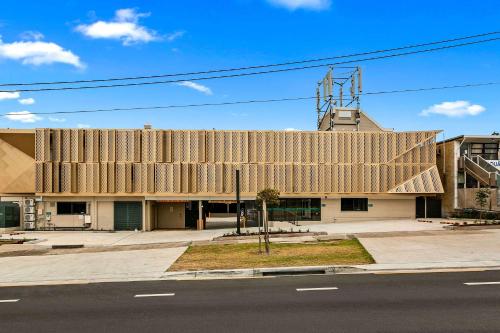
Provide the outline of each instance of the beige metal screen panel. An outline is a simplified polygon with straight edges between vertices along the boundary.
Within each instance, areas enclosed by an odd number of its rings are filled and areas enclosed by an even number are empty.
[[[436,166],[434,166],[420,173],[408,180],[389,190],[388,193],[443,193],[444,191],[440,180],[439,173]]]
[[[43,162],[36,162],[35,165],[35,192],[39,193],[44,192],[44,175],[43,171],[44,167]]]
[[[254,193],[266,187],[273,187],[285,193],[374,193],[386,192],[391,189],[435,165],[435,132],[325,132],[243,131],[111,130],[80,129],[70,130],[54,130],[38,129],[36,133],[36,162],[63,161],[60,167],[53,167],[50,185],[41,184],[42,191],[93,193],[145,193],[209,193],[234,193],[234,172],[236,164],[241,166],[241,188],[244,193]],[[406,185],[411,190],[418,190],[420,183]],[[68,161],[73,161],[75,172],[70,171]],[[93,180],[82,183],[82,175]],[[85,167],[85,171],[79,166],[84,163],[93,164]]]

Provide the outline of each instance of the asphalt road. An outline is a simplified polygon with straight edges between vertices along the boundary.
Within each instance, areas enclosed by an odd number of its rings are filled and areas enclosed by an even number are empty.
[[[307,276],[225,280],[134,282],[126,283],[108,283],[98,284],[0,288],[0,332],[229,332],[500,332],[500,271],[481,272],[416,274]],[[465,285],[470,282],[487,282],[491,284]]]

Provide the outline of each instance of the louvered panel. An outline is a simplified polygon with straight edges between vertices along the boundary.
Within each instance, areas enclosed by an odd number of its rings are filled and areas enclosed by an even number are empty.
[[[163,143],[164,141],[163,148],[163,161],[161,162],[172,162],[172,130],[168,130],[163,132]]]
[[[100,130],[100,147],[101,151],[100,154],[100,158],[102,162],[114,162],[117,160],[116,153],[117,139],[116,130]]]
[[[155,189],[157,193],[166,193],[167,191],[167,172],[166,168],[167,164],[162,163],[159,163],[155,164]]]
[[[234,154],[232,138],[232,132],[230,131],[224,131],[223,134],[224,139],[223,150],[224,154],[223,155],[223,159],[219,162],[229,163],[233,162],[233,154]]]
[[[143,184],[147,185],[145,191],[150,193],[154,193],[155,191],[155,164],[153,163],[146,163],[148,164],[144,164],[142,168],[143,172],[143,178],[146,178],[145,180],[143,179]]]
[[[347,174],[347,169],[351,167],[350,166],[346,164],[342,164],[338,165],[338,175],[337,173],[338,181],[338,192],[343,193],[347,192],[346,188],[347,188],[346,184]]]
[[[143,179],[143,164],[139,163],[133,163],[132,166],[132,180],[133,178],[132,187],[133,192],[138,193],[146,192],[145,189],[146,187],[144,183],[145,177]]]
[[[128,148],[127,143],[127,132],[122,130],[118,130],[117,132],[116,130],[116,161],[119,162],[123,162],[127,161],[127,152]]]
[[[116,192],[121,193],[125,193],[126,191],[126,167],[125,163],[116,163],[116,172],[115,176]],[[117,151],[118,153],[118,148]]]
[[[103,193],[108,193],[108,163],[100,163],[100,192]]]
[[[207,193],[209,192],[208,187],[208,164],[199,164],[197,167],[197,173],[198,181],[197,186],[198,192],[203,193]]]
[[[366,164],[362,166],[363,170],[364,177],[362,180],[363,192],[369,193],[371,192],[375,192],[374,189],[372,170],[373,170],[372,165],[368,165]]]
[[[338,164],[334,164],[332,165],[331,166],[331,183],[332,193],[336,193],[340,192],[339,183],[339,166]]]
[[[244,163],[248,163],[249,161],[249,132],[247,131],[245,131],[241,133],[242,138],[241,145],[241,157],[242,155],[241,162]]]
[[[174,163],[173,166],[173,193],[181,193],[182,181],[181,164],[179,163]]]
[[[312,133],[311,136],[311,163],[320,163],[319,154],[319,133]]]
[[[319,174],[320,180],[319,191],[322,192],[327,193],[331,193],[332,191],[332,175],[331,164],[323,164],[325,165],[320,165],[320,170]]]
[[[320,185],[319,172],[319,168],[318,164],[315,164],[311,165],[310,171],[311,177],[310,175],[311,181],[311,192],[316,193],[321,192],[319,189]]]
[[[257,182],[256,180],[257,186],[257,192],[258,192],[266,188],[266,172],[265,165],[263,164],[257,164]]]
[[[125,166],[125,178],[126,176],[125,183],[125,191],[128,193],[134,192],[133,191],[132,163],[126,163]]]
[[[321,132],[320,131],[317,135],[317,142],[316,146],[318,157],[317,156],[318,163],[322,164],[325,163],[325,157],[327,149],[325,149],[326,147],[325,143],[326,139],[325,133]]]
[[[185,148],[184,143],[184,135],[183,131],[172,131],[172,161],[174,162],[178,162],[182,161],[183,157],[183,153]]]
[[[188,177],[189,181],[189,185],[188,192],[191,193],[196,193],[199,191],[198,186],[198,171],[197,164],[192,163],[191,165],[190,163],[188,167],[189,173]]]
[[[271,164],[264,164],[262,168],[263,174],[263,179],[264,181],[263,188],[275,188],[274,181],[274,174],[273,165]]]
[[[206,145],[207,149],[206,154],[207,152],[207,162],[211,162],[211,163],[215,162],[215,135],[214,131],[207,131],[206,135],[207,137],[207,143]]]
[[[255,134],[255,143],[256,147],[255,160],[256,162],[261,163],[265,161],[266,150],[265,143],[265,134],[261,131],[256,131]]]
[[[359,163],[359,155],[360,149],[358,148],[363,146],[358,145],[358,140],[359,136],[358,133],[350,133],[350,137],[349,141],[348,150],[351,157],[350,163]]]
[[[346,155],[349,153],[345,151],[345,138],[347,134],[345,133],[337,133],[338,141],[337,145],[338,159],[338,163],[349,163],[347,162],[348,160]]]
[[[251,163],[256,163],[257,161],[257,132],[253,131],[252,131],[248,133],[248,162]]]
[[[71,192],[72,182],[72,167],[71,163],[61,163],[61,170],[60,179],[61,177],[60,186],[60,191],[64,193],[66,193]]]
[[[364,178],[364,169],[362,164],[354,164],[352,168],[353,172],[351,180],[351,191],[354,192],[358,192],[363,193],[361,192],[366,192],[365,189],[363,180]]]
[[[344,164],[344,173],[345,171],[344,178],[344,187],[342,192],[343,192],[347,193],[352,192],[352,167],[354,167],[350,164],[346,164],[345,166]]]
[[[44,192],[44,167],[43,162],[36,162],[35,165],[35,192],[40,193]]]
[[[92,186],[92,192],[97,193],[101,192],[100,191],[100,172],[99,163],[91,163],[89,166],[92,176],[91,182]]]
[[[165,143],[164,136],[164,131],[160,130],[159,130],[155,132],[155,136],[156,144],[155,143],[156,150],[156,154],[154,162],[164,162],[165,160],[164,156],[165,152],[165,146],[164,148]]]
[[[61,192],[60,187],[60,164],[59,162],[55,162],[53,163],[52,164],[52,192],[57,193]]]
[[[71,151],[72,147],[71,142],[71,130],[69,129],[65,129],[61,130],[61,161],[64,162],[71,162]]]
[[[339,143],[340,139],[339,133],[331,133],[331,147],[332,163],[335,164],[339,163],[339,159],[340,151],[339,152],[340,146],[339,147],[340,141]]]
[[[305,133],[301,133],[301,143],[300,148],[302,157],[301,162],[304,163],[311,163],[311,133],[303,132]]]
[[[224,132],[223,132],[217,131],[219,132],[215,132],[215,147],[214,145],[215,151],[215,155],[214,153],[216,163],[220,163],[224,162],[225,156],[224,152],[225,148],[225,139]]]
[[[83,163],[77,163],[79,164],[74,164],[76,165],[77,177],[77,192],[84,193],[90,192],[87,189],[87,177],[86,170],[87,172],[86,165]]]
[[[250,165],[248,164],[243,164],[241,165],[240,178],[240,182],[241,192],[246,193],[252,192],[250,190]]]
[[[213,193],[217,192],[217,188],[216,184],[217,180],[216,175],[216,168],[215,164],[208,164],[207,167],[207,192],[212,193]]]
[[[293,153],[293,159],[290,161],[296,163],[300,163],[302,160],[302,145],[301,141],[302,137],[300,132],[294,132],[296,131],[290,133],[293,135],[293,149],[292,147]]]
[[[91,129],[87,129],[84,133],[84,138],[85,142],[84,147],[82,147],[84,155],[84,162],[97,162],[99,159],[99,130]]]
[[[62,130],[56,129],[52,131],[51,150],[52,153],[51,160],[55,162],[61,162],[61,148],[62,146],[61,131]]]
[[[83,143],[84,139],[84,130],[78,129],[71,129],[71,162],[84,162],[84,147]]]
[[[250,164],[249,167],[249,189],[251,193],[255,193],[260,191],[261,189],[258,188],[258,175],[257,164]]]
[[[107,163],[107,172],[108,170],[107,179],[108,180],[107,187],[107,192],[110,193],[115,193],[117,190],[116,170],[116,164],[112,162],[108,162],[110,163]]]
[[[280,175],[280,180],[283,191],[288,193],[293,192],[293,165],[291,164],[280,165],[280,171],[279,169]]]
[[[35,129],[35,160],[39,162],[44,162],[50,160],[50,129]]]
[[[53,191],[52,184],[53,186],[53,172],[52,163],[50,162],[44,162],[43,165],[43,192],[46,193],[52,193]]]
[[[286,163],[292,163],[294,160],[294,151],[293,153],[294,145],[294,136],[293,132],[289,131],[285,131],[287,132],[281,132],[282,142],[280,142],[280,149],[282,150],[282,154],[283,162]]]
[[[181,192],[184,193],[188,193],[190,192],[190,188],[189,183],[190,185],[189,165],[188,163],[184,163],[182,164],[181,165]]]
[[[364,163],[373,163],[372,157],[371,154],[371,148],[372,144],[371,137],[370,133],[363,133],[364,139],[364,150],[363,148],[364,155],[363,160],[364,158]]]

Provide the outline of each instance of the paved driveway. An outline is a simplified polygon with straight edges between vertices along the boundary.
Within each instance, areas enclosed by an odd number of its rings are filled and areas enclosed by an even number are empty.
[[[359,240],[372,255],[381,268],[414,267],[423,266],[428,267],[432,266],[461,267],[496,266],[500,266],[500,229],[482,229],[484,230],[423,232],[419,234],[410,234],[398,236],[392,235],[385,237],[381,234],[367,237],[360,236]]]

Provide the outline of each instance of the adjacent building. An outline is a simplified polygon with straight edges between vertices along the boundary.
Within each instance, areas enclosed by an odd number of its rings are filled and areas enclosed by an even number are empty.
[[[479,208],[475,200],[475,195],[480,188],[489,188],[490,196],[487,209],[495,211],[500,211],[500,135],[461,135],[438,143],[437,150],[437,162],[445,191],[440,197],[442,201],[442,211],[445,216],[453,214],[454,211],[466,208]]]

